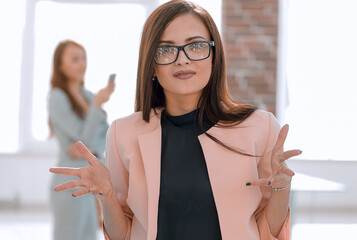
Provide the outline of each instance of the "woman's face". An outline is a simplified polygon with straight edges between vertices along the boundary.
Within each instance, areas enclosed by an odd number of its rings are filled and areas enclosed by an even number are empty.
[[[74,45],[68,45],[64,50],[61,63],[61,67],[60,65],[61,70],[69,80],[70,81],[74,81],[79,82],[83,80],[86,69],[86,55],[84,51],[79,47]]]
[[[212,49],[210,56],[206,59],[198,61],[193,61],[188,58],[182,50],[178,54],[178,58],[174,63],[166,65],[161,65],[155,64],[155,74],[164,90],[166,100],[174,100],[183,97],[189,97],[197,102],[204,88],[207,84],[211,75],[212,61]],[[200,41],[210,41],[210,35],[208,30],[200,18],[193,14],[185,14],[177,17],[170,23],[164,31],[160,39],[159,46],[169,45],[180,46],[193,42]]]

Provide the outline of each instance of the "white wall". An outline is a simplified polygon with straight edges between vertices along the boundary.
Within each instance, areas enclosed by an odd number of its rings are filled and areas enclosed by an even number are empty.
[[[0,158],[0,203],[11,203],[15,205],[45,205],[48,203],[49,183],[51,173],[49,172],[49,168],[55,166],[55,156],[43,155],[33,155],[29,153],[28,154],[10,155],[1,155]]]

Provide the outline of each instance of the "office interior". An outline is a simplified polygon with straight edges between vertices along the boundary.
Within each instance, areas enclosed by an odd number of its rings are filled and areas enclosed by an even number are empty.
[[[229,91],[234,100],[255,105],[274,114],[282,125],[288,122],[290,129],[285,149],[301,148],[303,154],[288,161],[288,165],[297,174],[293,177],[291,200],[291,240],[326,239],[354,239],[357,234],[357,189],[355,185],[357,168],[356,124],[357,120],[356,72],[357,36],[354,24],[357,20],[353,10],[357,8],[356,0],[192,0],[207,9],[216,21],[225,45],[228,64],[227,74]],[[110,73],[117,73],[117,88],[110,102],[105,105],[109,122],[132,113],[134,108],[136,72],[141,30],[145,20],[152,10],[168,0],[0,0],[0,103],[2,115],[0,129],[0,239],[51,239],[51,214],[49,208],[49,168],[54,166],[58,149],[56,140],[49,137],[47,103],[53,51],[60,40],[71,39],[79,42],[87,49],[88,63],[86,78],[87,89],[94,91],[104,86]]]

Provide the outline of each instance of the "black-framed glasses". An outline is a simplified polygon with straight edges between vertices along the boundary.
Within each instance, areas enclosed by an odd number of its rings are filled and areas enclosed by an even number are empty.
[[[193,61],[198,61],[206,59],[210,56],[211,49],[214,45],[214,41],[195,41],[197,42],[192,42],[181,46],[177,46],[167,45],[157,47],[154,58],[155,63],[159,65],[166,65],[174,63],[177,60],[180,50],[183,50],[187,58]]]

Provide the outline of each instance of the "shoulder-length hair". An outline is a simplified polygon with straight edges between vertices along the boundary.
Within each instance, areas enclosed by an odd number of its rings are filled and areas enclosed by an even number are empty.
[[[151,110],[160,107],[165,107],[165,98],[163,89],[158,81],[152,81],[154,73],[154,54],[162,34],[168,25],[177,17],[183,14],[193,14],[199,17],[206,26],[215,45],[213,49],[212,72],[208,83],[204,89],[198,103],[198,122],[203,131],[203,117],[206,116],[211,123],[216,123],[220,127],[236,125],[248,118],[256,109],[252,106],[238,103],[232,100],[228,92],[226,70],[226,62],[223,44],[217,27],[213,19],[207,11],[198,5],[184,0],[173,0],[162,5],[152,12],[145,23],[142,34],[141,41],[138,64],[135,107],[135,111],[142,111],[143,120],[149,123]],[[213,136],[205,132],[206,135],[219,144],[233,151],[251,156],[226,145]]]
[[[68,97],[72,107],[73,111],[81,118],[83,118],[85,114],[85,111],[70,92],[68,88],[68,84],[69,78],[62,72],[61,67],[63,56],[65,49],[69,46],[74,46],[80,48],[84,53],[86,56],[86,51],[82,45],[74,41],[70,40],[64,40],[59,43],[56,48],[53,57],[53,67],[51,79],[50,83],[51,87],[51,89],[56,88],[58,88],[64,91]],[[82,80],[82,85],[84,84],[84,80]]]

